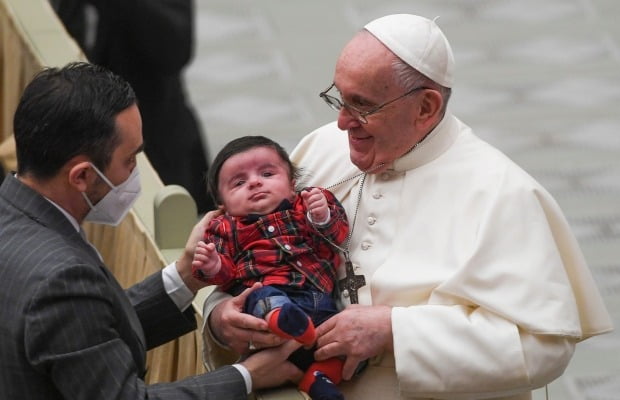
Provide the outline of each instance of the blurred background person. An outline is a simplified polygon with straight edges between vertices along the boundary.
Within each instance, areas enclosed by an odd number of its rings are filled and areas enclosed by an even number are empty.
[[[192,0],[49,0],[71,35],[83,49],[90,62],[106,67],[130,82],[137,95],[143,122],[146,155],[164,183],[180,185],[187,189],[196,202],[199,213],[203,213],[214,207],[207,195],[205,178],[208,167],[208,154],[199,123],[192,108],[188,103],[182,76],[184,69],[192,59],[194,40],[194,5]]]

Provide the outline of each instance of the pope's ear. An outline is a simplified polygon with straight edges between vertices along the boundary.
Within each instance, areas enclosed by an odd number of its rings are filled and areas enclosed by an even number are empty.
[[[427,132],[435,126],[441,118],[441,113],[443,106],[443,99],[441,95],[438,91],[431,89],[426,89],[420,99],[418,105],[415,109],[415,126],[421,131],[427,131]]]
[[[433,119],[439,115],[443,106],[443,99],[439,91],[430,89],[425,90],[421,99],[420,108],[420,117],[426,119]]]
[[[89,161],[77,161],[70,164],[68,176],[69,184],[74,187],[79,191],[82,192],[86,191],[88,185],[93,179],[93,170],[90,165]]]

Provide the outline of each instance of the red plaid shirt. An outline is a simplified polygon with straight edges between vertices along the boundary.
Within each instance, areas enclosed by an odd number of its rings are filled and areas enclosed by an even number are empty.
[[[220,285],[224,291],[239,283],[248,287],[259,281],[266,285],[283,285],[295,287],[302,287],[309,284],[324,292],[332,292],[336,276],[336,269],[340,263],[338,252],[324,237],[337,244],[341,243],[347,238],[349,228],[344,209],[331,192],[322,189],[327,199],[330,212],[330,219],[325,225],[314,225],[307,219],[307,211],[299,194],[295,198],[292,205],[286,200],[288,207],[282,207],[270,214],[259,216],[233,217],[224,215],[212,220],[205,233],[205,242],[215,244],[223,265],[219,273],[208,279],[208,283]]]

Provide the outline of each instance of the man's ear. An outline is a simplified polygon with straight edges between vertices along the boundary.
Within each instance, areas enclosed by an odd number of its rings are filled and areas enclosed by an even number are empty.
[[[81,192],[85,192],[88,186],[95,178],[93,175],[96,174],[90,165],[90,162],[85,160],[71,160],[75,162],[70,162],[68,177],[69,181],[69,185],[73,186],[76,190]]]
[[[443,107],[443,99],[440,93],[436,90],[430,90],[426,89],[420,101],[419,117],[424,121],[429,120],[437,120],[440,116],[441,111]]]

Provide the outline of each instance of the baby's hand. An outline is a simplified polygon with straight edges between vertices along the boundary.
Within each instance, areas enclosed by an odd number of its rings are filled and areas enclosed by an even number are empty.
[[[303,201],[306,207],[309,212],[313,222],[318,223],[326,223],[329,216],[329,210],[327,200],[325,196],[321,190],[317,188],[312,188],[307,190],[303,190],[301,194]]]
[[[200,279],[210,278],[217,274],[220,270],[221,266],[221,261],[213,243],[206,243],[203,241],[199,241],[196,247],[192,264],[192,269],[194,276]]]

